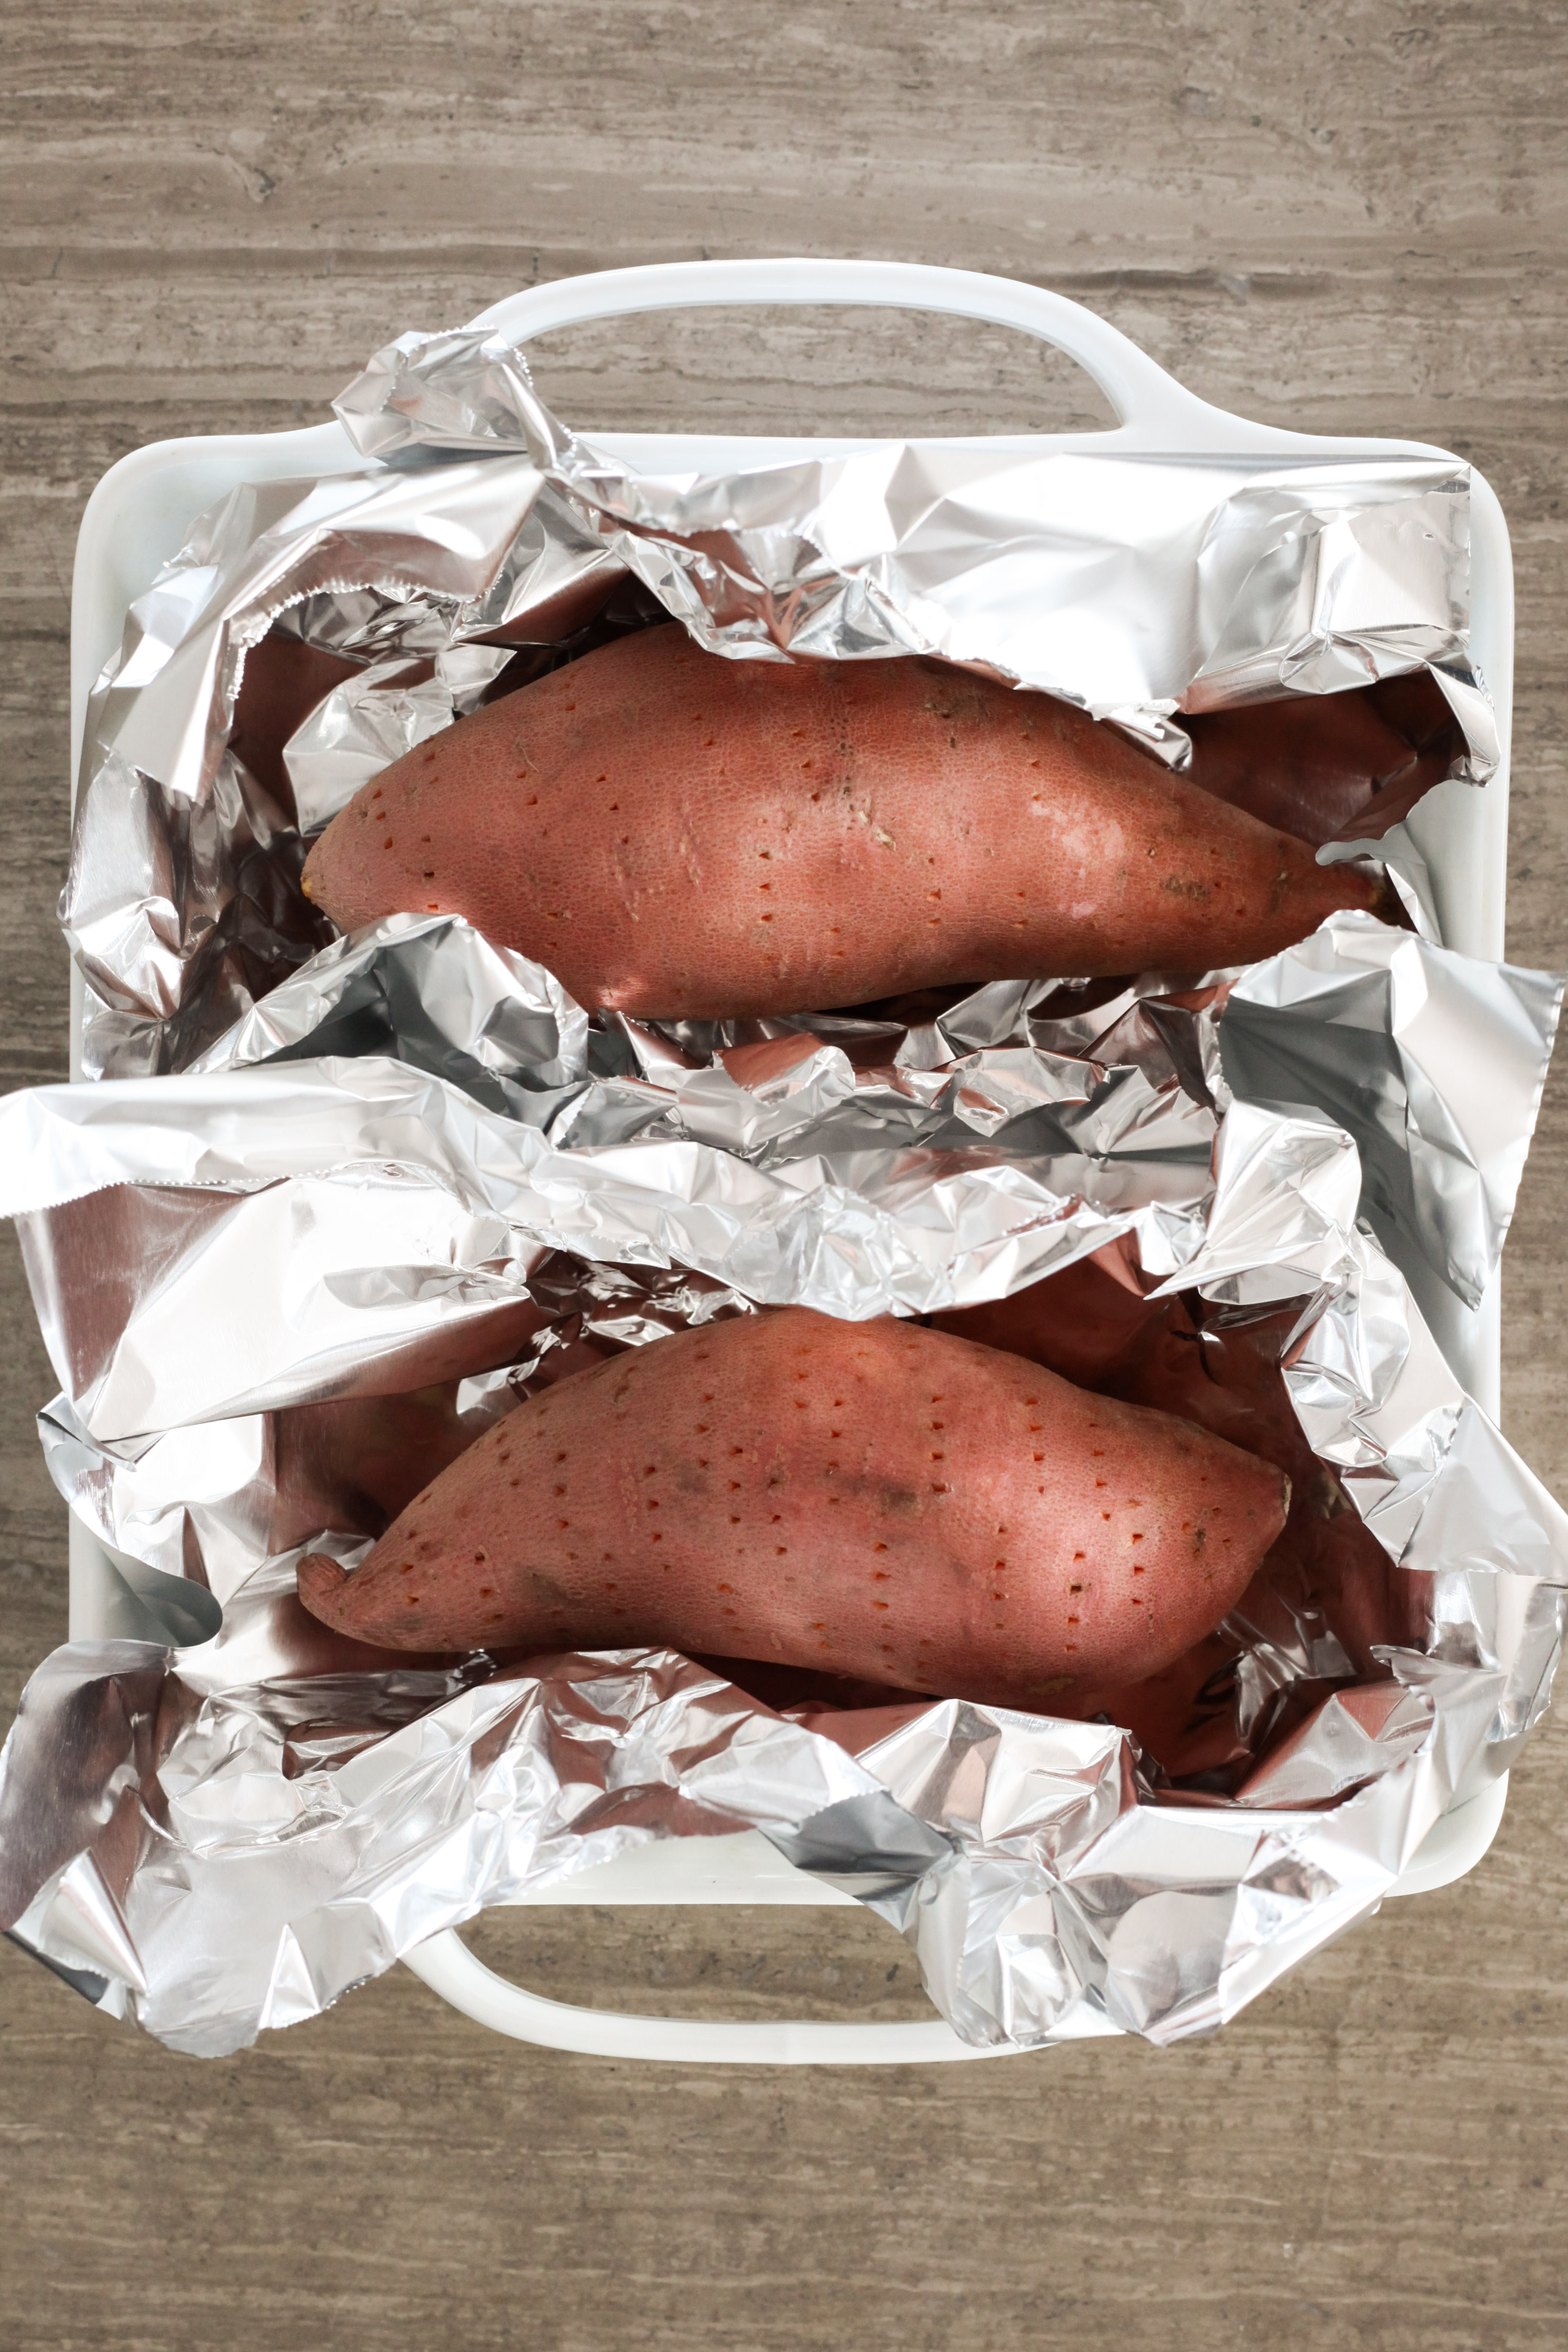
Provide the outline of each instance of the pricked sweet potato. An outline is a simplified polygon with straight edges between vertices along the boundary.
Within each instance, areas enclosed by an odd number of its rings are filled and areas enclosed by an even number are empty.
[[[398,910],[454,912],[553,970],[580,1003],[648,1016],[758,1016],[858,1003],[924,986],[1034,975],[1105,975],[1150,967],[1193,970],[1253,961],[1308,935],[1332,909],[1381,904],[1377,885],[1345,867],[1319,867],[1304,844],[1183,781],[1070,705],[923,658],[789,665],[730,660],[703,652],[674,624],[617,640],[465,719],[390,767],[332,821],[307,860],[305,889],[342,929]]]
[[[1173,1416],[1095,1397],[1011,1356],[892,1318],[856,1326],[793,1307],[679,1334],[563,1381],[487,1433],[408,1507],[351,1575],[318,1555],[300,1567],[300,1597],[323,1620],[356,1638],[423,1649],[599,1647],[646,1643],[815,1667],[896,1687],[1046,1707],[1090,1683],[1129,1682],[1170,1663],[1222,1618],[1285,1523],[1288,1483],[1270,1465]]]
[[[1369,1678],[1386,1673],[1385,1649],[1419,1643],[1431,1601],[1424,1575],[1396,1566],[1344,1492],[1331,1466],[1315,1456],[1294,1410],[1280,1365],[1297,1319],[1294,1304],[1237,1325],[1194,1297],[1145,1299],[1124,1279],[1115,1245],[1003,1300],[940,1316],[942,1328],[1092,1385],[1102,1395],[1182,1417],[1276,1466],[1291,1482],[1289,1522],[1240,1603],[1238,1619],[1218,1633],[1211,1627],[1185,1656],[1149,1677],[1085,1685],[1062,1710],[1105,1715],[1134,1730],[1146,1751],[1173,1777],[1213,1794],[1228,1793],[1249,1774],[1260,1749],[1346,1674]],[[1312,1652],[1320,1674],[1277,1689],[1259,1711],[1258,1685],[1238,1679],[1238,1660],[1261,1636],[1286,1656]]]

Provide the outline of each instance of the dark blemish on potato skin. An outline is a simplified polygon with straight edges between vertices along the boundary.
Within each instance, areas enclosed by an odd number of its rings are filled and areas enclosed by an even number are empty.
[[[523,1577],[533,1597],[543,1605],[559,1611],[563,1610],[570,1603],[572,1596],[569,1589],[544,1570],[530,1566],[523,1570]]]

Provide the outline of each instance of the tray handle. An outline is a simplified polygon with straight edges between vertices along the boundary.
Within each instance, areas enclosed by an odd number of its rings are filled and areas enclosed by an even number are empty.
[[[497,1974],[472,1954],[455,1929],[444,1930],[404,1956],[406,1965],[461,2013],[499,2033],[542,2046],[601,2057],[694,2063],[810,2064],[898,2064],[968,2060],[1017,2053],[967,2045],[945,2021],[844,2023],[811,2021],[717,2021],[644,2016],[577,2007],[540,1997]]]
[[[1119,442],[1154,446],[1236,446],[1237,431],[1255,439],[1260,429],[1217,410],[1183,387],[1133,341],[1092,311],[1059,294],[1021,281],[931,265],[855,259],[771,258],[683,262],[611,270],[549,282],[506,298],[469,322],[473,327],[496,328],[518,344],[551,329],[625,314],[717,304],[825,303],[893,307],[951,313],[1019,330],[1063,351],[1087,371],[1117,413]]]

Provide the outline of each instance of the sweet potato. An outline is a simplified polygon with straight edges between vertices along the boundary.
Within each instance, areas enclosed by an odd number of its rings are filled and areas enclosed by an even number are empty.
[[[1284,1523],[1289,1485],[1272,1467],[1170,1415],[1096,1398],[1011,1356],[892,1318],[856,1326],[794,1307],[681,1333],[565,1380],[497,1425],[419,1496],[351,1574],[318,1554],[300,1566],[300,1597],[327,1622],[360,1639],[423,1649],[599,1647],[644,1643],[813,1666],[895,1687],[1043,1706],[1089,1681],[1131,1681],[1175,1660],[1228,1610]]]
[[[1218,1633],[1209,1627],[1181,1659],[1148,1676],[1083,1685],[1061,1711],[1105,1715],[1129,1727],[1172,1779],[1228,1794],[1249,1774],[1260,1749],[1348,1674],[1364,1679],[1386,1673],[1385,1648],[1418,1644],[1430,1603],[1427,1578],[1395,1565],[1344,1492],[1332,1468],[1314,1454],[1295,1412],[1280,1366],[1297,1320],[1295,1304],[1237,1323],[1192,1297],[1143,1299],[1124,1277],[1114,1247],[1000,1301],[939,1316],[942,1328],[1036,1362],[1126,1403],[1179,1416],[1277,1467],[1290,1483],[1289,1519],[1230,1625]],[[1262,1638],[1279,1658],[1299,1658],[1303,1679],[1273,1688],[1237,1673],[1244,1651]]]
[[[789,665],[729,660],[703,652],[675,624],[617,640],[463,720],[390,767],[335,818],[308,856],[303,885],[343,929],[397,910],[449,910],[552,969],[580,1003],[654,1017],[773,1014],[859,1003],[927,985],[1035,975],[1110,975],[1149,967],[1194,970],[1252,961],[1308,935],[1333,908],[1380,905],[1377,885],[1344,867],[1319,867],[1303,844],[1186,782],[1070,705],[923,658]]]
[[[1364,688],[1241,707],[1197,715],[1183,721],[1195,747],[1190,779],[1202,789],[1316,846],[1332,839],[1380,838],[1449,773],[1464,740],[1452,710],[1429,674],[1409,674]]]

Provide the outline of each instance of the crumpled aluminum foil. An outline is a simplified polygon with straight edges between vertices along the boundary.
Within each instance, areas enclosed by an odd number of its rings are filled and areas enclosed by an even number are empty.
[[[1472,1299],[1496,1268],[1557,1016],[1553,982],[1445,954],[1398,822],[1440,772],[1484,782],[1498,738],[1468,643],[1468,476],[1452,464],[1127,460],[1003,444],[871,446],[729,478],[644,476],[549,417],[511,347],[470,333],[393,345],[339,404],[364,462],[326,480],[235,490],[138,604],[89,712],[64,918],[89,985],[85,1087],[41,1089],[0,1104],[0,1207],[16,1215],[61,1393],[40,1423],[56,1484],[117,1557],[138,1638],[63,1649],[35,1675],[0,1764],[0,1920],[87,1993],[187,2050],[216,2053],[318,2009],[439,1929],[651,1839],[758,1828],[792,1861],[872,1903],[909,1937],[940,2011],[976,2044],[1008,2047],[1132,2029],[1164,2042],[1209,2029],[1375,1904],[1453,1797],[1504,1768],[1548,1698],[1568,1590],[1568,1522],[1456,1381],[1380,1240]],[[306,1547],[361,1557],[419,1448],[451,1451],[556,1377],[692,1321],[796,1301],[841,1315],[926,1314],[1005,1297],[1094,1254],[1238,1332],[1284,1318],[1288,1391],[1329,1486],[1380,1561],[1351,1626],[1314,1591],[1251,1594],[1227,1626],[1239,1759],[1225,1787],[1173,1783],[1121,1728],[945,1702],[850,1707],[820,1694],[779,1712],[711,1666],[663,1653],[371,1662],[301,1610],[293,1570]],[[1411,757],[1386,803],[1316,835],[1330,856],[1381,838],[1422,939],[1351,917],[1253,972],[1024,981],[915,1003],[744,1024],[590,1020],[549,973],[452,921],[401,918],[336,941],[296,887],[305,838],[383,763],[497,690],[667,612],[734,658],[937,653],[1078,700],[1183,765],[1184,716],[1427,673],[1464,731],[1458,758]]]
[[[1055,451],[1039,442],[875,444],[741,474],[644,475],[559,425],[537,400],[521,353],[476,332],[401,339],[337,404],[361,457],[325,479],[240,487],[193,524],[186,544],[136,604],[89,706],[63,922],[87,982],[85,1073],[124,1077],[185,1067],[331,938],[297,886],[307,838],[386,761],[497,689],[621,630],[673,614],[711,649],[740,659],[938,654],[1082,703],[1180,767],[1192,747],[1174,714],[1211,713],[1270,698],[1322,696],[1424,671],[1464,731],[1450,773],[1482,782],[1500,756],[1495,718],[1469,652],[1469,471],[1454,462],[1376,457],[1276,462]],[[1384,856],[1418,927],[1434,920],[1398,794],[1339,844]]]
[[[336,1051],[382,1052],[452,1078],[478,1099],[542,1129],[552,1143],[582,1150],[638,1139],[649,1144],[685,1138],[724,1148],[764,1166],[865,1149],[1004,1142],[1014,1157],[1077,1152],[1097,1159],[1185,1153],[1207,1160],[1214,1130],[1214,1088],[1223,1085],[1207,1003],[1221,994],[1222,975],[1146,976],[1109,992],[1082,983],[1001,982],[869,1015],[831,1012],[757,1020],[648,1023],[613,1013],[589,1019],[544,968],[492,945],[458,917],[392,916],[342,940],[279,988],[192,1066],[192,1076]]]
[[[1354,1139],[1363,1163],[1362,1207],[1392,1242],[1412,1246],[1466,1306],[1478,1306],[1500,1257],[1557,1028],[1563,982],[1555,975],[1462,957],[1355,912],[1332,916],[1311,939],[1242,974],[1142,975],[1126,984],[1002,982],[866,1018],[831,1011],[763,1021],[645,1024],[614,1013],[591,1024],[546,969],[490,943],[453,916],[396,916],[339,941],[242,1020],[192,1066],[194,1074],[334,1053],[382,1053],[450,1079],[477,1099],[573,1148],[684,1139],[717,1145],[762,1167],[839,1163],[859,1150],[991,1146],[1109,1205],[1128,1160],[1207,1163],[1220,1110],[1233,1098],[1316,1105]]]
[[[1150,1281],[1174,1281],[1190,1259],[1226,1171],[1248,1167],[1252,1108],[1301,1096],[1291,1055],[1301,1032],[1312,1039],[1317,1097],[1337,1084],[1342,1129],[1309,1103],[1282,1127],[1243,1246],[1248,1302],[1312,1292],[1324,1225],[1354,1224],[1366,1200],[1343,1187],[1376,1153],[1395,1231],[1484,1287],[1498,1262],[1550,1051],[1560,989],[1545,976],[1489,966],[1350,914],[1243,978],[1217,1027],[1221,984],[1066,990],[992,984],[916,1024],[815,1016],[844,1046],[787,1023],[743,1024],[775,1034],[716,1046],[713,1024],[616,1024],[598,1036],[552,977],[450,918],[395,918],[344,942],[267,1000],[185,1077],[37,1089],[0,1103],[0,1213],[17,1214],[47,1343],[72,1407],[92,1437],[115,1441],[317,1396],[418,1386],[478,1330],[508,1320],[545,1255],[689,1270],[760,1304],[800,1303],[844,1317],[932,1313],[1011,1292],[1130,1234]],[[183,1346],[222,1300],[223,1349]],[[651,1075],[596,1077],[596,1046]],[[1490,1073],[1485,1105],[1467,1104],[1462,1083],[1476,1066]],[[1402,1108],[1395,1077],[1410,1070],[1426,1123]],[[1248,1101],[1232,1098],[1220,1055],[1246,1066]],[[123,1291],[89,1277],[105,1258],[130,1269]]]
[[[1228,994],[1219,1037],[1225,1080],[1243,1098],[1313,1103],[1354,1136],[1364,1165],[1362,1208],[1392,1246],[1412,1246],[1465,1305],[1478,1307],[1501,1256],[1559,1019],[1563,982],[1554,975],[1452,955],[1422,940],[1352,914],[1331,919],[1312,939],[1243,974]]]
[[[539,401],[523,352],[488,330],[405,335],[379,353],[334,405],[360,452],[392,462],[423,456],[527,453],[664,607],[714,651],[776,658],[789,652],[841,658],[923,653],[983,667],[1081,704],[1186,763],[1186,740],[1168,717],[1293,693],[1322,694],[1429,666],[1470,737],[1473,781],[1485,781],[1499,750],[1489,699],[1469,662],[1468,633],[1468,470],[1444,459],[1323,457],[1275,461],[1056,450],[1037,441],[881,443],[728,474],[649,473],[563,426]]]
[[[1394,1266],[1356,1220],[1362,1177],[1353,1140],[1322,1118],[1233,1100],[1173,1204],[1156,1157],[1126,1161],[1113,1206],[1049,1191],[1035,1163],[992,1153],[855,1152],[850,1164],[883,1187],[852,1195],[818,1160],[771,1170],[715,1145],[674,1140],[570,1150],[433,1074],[376,1055],[254,1064],[187,1077],[41,1090],[0,1104],[0,1149],[50,1348],[68,1390],[43,1418],[50,1468],[73,1506],[126,1562],[204,1586],[224,1607],[220,1631],[186,1647],[130,1643],[58,1652],[31,1685],[0,1771],[0,1914],[27,1947],[180,2048],[213,2053],[317,2009],[437,1930],[650,1838],[759,1828],[790,1860],[868,1900],[911,1939],[933,2000],[963,2036],[997,2047],[1130,2029],[1164,2042],[1211,2028],[1378,1901],[1456,1792],[1504,1768],[1546,1701],[1568,1601],[1568,1522],[1452,1377]],[[1289,1303],[1300,1328],[1285,1374],[1302,1426],[1396,1573],[1358,1666],[1322,1610],[1238,1612],[1245,1711],[1294,1700],[1228,1799],[1164,1786],[1121,1729],[951,1702],[776,1713],[714,1669],[660,1652],[540,1660],[372,1661],[302,1612],[292,1574],[307,1545],[352,1561],[377,1533],[375,1464],[429,1436],[454,1451],[497,1413],[598,1353],[779,1297],[855,1315],[992,1298],[1114,1242],[1166,1292],[1197,1293],[1241,1320]],[[1499,1091],[1500,1126],[1529,1124],[1539,1073]],[[492,1002],[481,987],[450,1040],[468,1062]],[[1163,1074],[1207,1065],[1178,1024]],[[81,1275],[120,1256],[129,1276],[117,1297]],[[187,1340],[224,1318],[223,1360]]]

